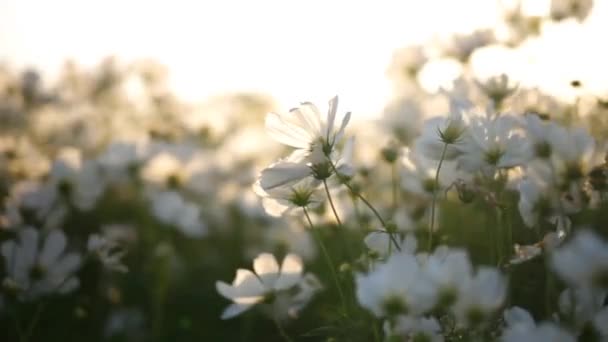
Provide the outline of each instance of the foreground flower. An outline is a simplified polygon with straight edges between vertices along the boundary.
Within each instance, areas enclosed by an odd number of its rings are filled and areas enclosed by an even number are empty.
[[[412,254],[403,251],[390,256],[386,263],[378,264],[374,270],[367,274],[358,274],[355,279],[357,288],[356,294],[358,302],[365,308],[371,311],[378,317],[392,317],[405,314],[420,314],[431,308],[433,301],[434,290],[426,280],[422,273],[417,258]]]
[[[5,261],[5,268],[8,276],[3,280],[3,284],[10,284],[20,298],[27,300],[50,294],[57,293],[65,294],[75,290],[79,285],[79,280],[75,277],[75,273],[81,266],[81,255],[74,253],[66,253],[67,241],[65,234],[59,230],[53,230],[42,239],[39,232],[33,228],[24,228],[19,231],[16,239],[7,241],[0,245],[0,251]]]
[[[297,108],[293,109],[287,114],[280,115],[275,113],[268,114],[266,121],[266,129],[274,139],[295,149],[289,156],[273,164],[261,172],[259,186],[266,192],[275,188],[287,185],[291,185],[308,177],[312,177],[320,181],[326,180],[336,172],[350,177],[353,172],[350,162],[354,140],[350,139],[346,142],[342,142],[345,128],[350,118],[350,113],[347,113],[343,119],[340,127],[336,129],[335,124],[338,97],[334,97],[329,104],[329,109],[326,120],[322,120],[318,109],[312,103],[303,103]],[[338,151],[338,147],[342,147],[343,152]]]
[[[350,112],[345,115],[339,128],[336,130],[335,123],[338,101],[337,96],[330,100],[328,109],[327,118],[323,120],[317,107],[313,103],[306,102],[284,114],[271,113],[266,116],[266,127],[268,132],[275,140],[289,146],[296,148],[295,152],[304,156],[315,150],[315,147],[320,146],[325,155],[330,155],[336,145],[339,144],[343,136],[344,130],[350,119]]]
[[[566,342],[576,342],[575,337],[554,323],[548,322],[544,322],[538,325],[534,321],[531,315],[525,310],[518,307],[514,307],[505,311],[504,316],[507,327],[503,333],[500,341],[507,342],[530,342],[543,341]]]
[[[222,320],[232,318],[242,313],[257,304],[273,304],[277,303],[288,310],[299,309],[308,302],[317,288],[313,284],[309,275],[302,276],[303,266],[301,259],[293,254],[288,254],[284,259],[280,267],[272,254],[264,253],[254,259],[253,266],[255,273],[245,269],[238,269],[234,280],[231,285],[221,281],[216,282],[216,289],[222,296],[235,302],[227,307],[221,315]],[[296,288],[296,292],[287,291]]]
[[[419,153],[427,158],[434,160],[446,159],[447,160],[453,159],[460,153],[457,147],[466,135],[467,128],[467,124],[463,115],[467,107],[459,102],[455,99],[450,98],[450,111],[446,117],[436,117],[425,121],[421,134],[415,141],[415,148]]]
[[[500,308],[506,296],[506,281],[502,275],[495,269],[487,267],[481,267],[473,278],[465,285],[461,295],[458,299],[453,308],[458,324],[462,326],[471,327],[476,326],[489,319],[494,312]]]
[[[254,185],[253,188],[257,195],[262,196],[262,204],[265,210],[269,215],[278,217],[284,214],[300,212],[302,208],[314,208],[321,204],[323,197],[322,191],[319,186],[319,181],[311,177],[302,180],[290,186],[280,187],[275,187],[266,191],[261,187],[259,179]]]
[[[552,266],[556,273],[569,285],[573,287],[608,289],[608,244],[603,241],[592,232],[587,230],[583,230],[578,232],[570,241],[554,252],[551,261]]]
[[[389,323],[385,324],[385,329],[389,335],[389,336],[397,338],[402,337],[409,341],[419,341],[440,342],[444,342],[441,326],[437,320],[433,317],[427,318],[423,317],[403,316],[398,316],[394,323],[394,327],[390,328]]]
[[[463,144],[459,145],[461,153],[458,160],[459,166],[465,170],[473,172],[480,171],[488,175],[492,175],[496,169],[510,168],[524,164],[529,158],[529,146],[527,141],[519,131],[516,118],[508,115],[502,115],[496,118],[492,118],[486,115],[481,115],[477,116],[472,116],[469,128],[469,134],[466,140]]]

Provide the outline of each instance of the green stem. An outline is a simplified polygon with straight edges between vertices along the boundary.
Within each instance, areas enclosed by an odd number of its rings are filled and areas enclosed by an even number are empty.
[[[439,187],[439,176],[442,165],[445,158],[445,155],[447,151],[448,144],[446,142],[443,147],[441,155],[437,169],[435,174],[432,200],[430,220],[429,228],[428,251],[430,253],[432,249],[433,241],[433,237],[435,218],[435,214],[437,198],[437,191]]]
[[[329,188],[327,184],[327,182],[324,178],[323,182],[325,191],[333,213],[336,219],[339,226],[342,227],[343,227],[342,222],[338,214],[333,201],[332,197],[330,193]]]
[[[392,189],[393,201],[393,208],[396,210],[398,206],[399,198],[399,192],[398,186],[399,188],[398,180],[397,167],[395,162],[391,166]]]
[[[344,315],[347,315],[347,309],[346,300],[341,287],[340,284],[335,267],[323,241],[322,237],[320,236],[312,221],[306,207],[304,207],[303,210],[311,231],[320,248],[331,273],[341,301]]]
[[[33,317],[28,326],[25,332],[22,336],[21,338],[21,342],[25,342],[29,341],[32,334],[38,322],[43,311],[45,306],[45,302],[44,301],[39,304],[38,305],[35,312]]]
[[[289,342],[293,342],[293,341],[286,332],[283,327],[276,316],[275,318],[274,316],[273,320],[281,336],[285,341]]]
[[[332,161],[329,162],[336,174],[341,179],[343,184],[348,188],[352,195],[353,195],[360,199],[374,214],[384,228],[388,227],[387,226],[385,221],[379,213],[371,203],[359,192],[354,190],[347,180],[342,178],[336,167]],[[391,240],[399,252],[401,250],[399,245],[397,241],[392,232],[387,232],[389,235]]]

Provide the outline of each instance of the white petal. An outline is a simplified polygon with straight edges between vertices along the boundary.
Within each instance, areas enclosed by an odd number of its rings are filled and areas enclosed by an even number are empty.
[[[232,318],[240,314],[249,309],[254,305],[252,304],[232,304],[226,308],[223,312],[220,318],[224,320]]]
[[[281,162],[263,170],[260,177],[260,185],[263,190],[267,191],[273,188],[287,184],[301,179],[311,175],[311,170],[307,165],[296,163],[289,163]]]
[[[284,290],[289,288],[293,286],[299,282],[302,276],[303,264],[301,259],[299,256],[289,253],[284,259],[281,266],[280,275],[275,284],[275,290]]]
[[[236,297],[237,293],[236,289],[232,286],[226,283],[221,281],[217,281],[216,284],[216,289],[219,294],[228,299],[232,299]]]
[[[26,267],[31,267],[35,263],[38,252],[38,239],[39,235],[38,231],[32,228],[27,228],[19,232],[20,244],[20,254],[18,262]]]
[[[295,115],[302,124],[307,130],[309,134],[309,138],[312,140],[320,134],[321,126],[321,122],[320,115],[318,110],[314,104],[310,103],[302,103],[300,107],[291,110],[289,113]]]
[[[47,267],[50,265],[54,264],[65,249],[67,242],[66,238],[62,231],[58,230],[52,230],[47,236],[39,256],[39,262],[43,265]]]
[[[304,129],[284,120],[276,113],[269,113],[266,118],[265,123],[267,131],[272,138],[284,144],[298,148],[308,148],[310,141],[310,136]]]
[[[334,138],[334,142],[339,141],[340,141],[344,133],[345,128],[348,123],[350,120],[351,116],[351,112],[348,112],[343,119],[341,125]]]
[[[263,285],[253,272],[249,270],[243,269],[238,269],[236,276],[232,284],[236,291],[236,297],[249,297],[258,296],[266,292],[266,290]]]
[[[57,290],[58,292],[62,294],[66,294],[71,292],[75,290],[79,287],[80,283],[79,279],[74,277],[72,277],[66,280],[64,279],[59,280],[58,286],[59,284],[61,285]]]
[[[253,266],[254,270],[267,289],[272,289],[279,275],[279,266],[275,258],[272,254],[268,253],[263,253],[254,259]]]
[[[263,198],[262,201],[262,205],[266,213],[267,214],[274,217],[280,217],[286,213],[290,208],[290,207],[282,204],[277,200],[273,198]]]
[[[49,267],[49,271],[54,275],[59,277],[64,278],[73,273],[77,271],[81,264],[81,259],[80,255],[73,253],[66,255],[62,257],[53,264],[45,266]]]
[[[328,138],[331,133],[333,132],[336,113],[337,111],[338,101],[338,97],[336,96],[329,101],[329,105],[327,117],[327,123],[326,132],[324,132],[325,138]]]

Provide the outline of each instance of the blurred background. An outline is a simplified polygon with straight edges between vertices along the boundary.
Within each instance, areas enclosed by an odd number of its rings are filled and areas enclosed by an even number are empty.
[[[259,252],[297,253],[320,279],[329,279],[301,217],[272,217],[251,189],[259,172],[286,152],[264,132],[264,116],[271,111],[284,111],[305,100],[324,106],[333,95],[340,95],[339,113],[353,112],[347,135],[357,135],[356,161],[357,179],[375,203],[404,231],[422,229],[428,198],[409,193],[406,184],[399,189],[408,200],[393,206],[391,175],[399,166],[386,164],[380,151],[387,146],[408,146],[421,131],[423,119],[447,113],[449,103],[440,89],[449,90],[480,105],[488,104],[488,80],[505,73],[518,90],[504,105],[507,110],[545,114],[562,122],[578,116],[596,137],[608,137],[608,49],[603,48],[608,25],[608,0],[577,0],[281,1],[152,1],[0,0],[0,241],[12,240],[22,227],[33,227],[43,235],[60,228],[68,238],[68,251],[85,255],[87,239],[95,233],[120,243],[128,273],[110,272],[96,263],[84,263],[76,272],[81,285],[70,294],[45,297],[42,311],[40,299],[17,303],[5,290],[0,298],[0,341],[18,341],[14,317],[20,317],[22,325],[35,322],[30,341],[280,341],[272,321],[256,310],[228,322],[218,319],[228,301],[216,294],[215,280],[231,281],[237,268],[251,268],[251,261]],[[319,321],[331,320],[338,294],[328,286],[286,328],[297,340],[316,341],[333,331],[319,329]],[[361,228],[345,237],[328,228],[322,232],[337,263],[347,260],[352,248],[363,250]],[[353,340],[370,341],[370,315],[361,311],[359,319],[347,328]],[[337,193],[338,210],[343,218],[367,215],[353,210],[348,194]],[[483,255],[483,240],[455,231],[452,242],[476,244]],[[314,215],[315,225],[336,227],[324,207]],[[5,259],[2,273],[10,267]]]
[[[84,66],[94,66],[107,56],[114,56],[124,62],[149,57],[165,66],[169,73],[171,87],[179,96],[189,100],[200,101],[211,95],[239,91],[268,93],[287,107],[304,100],[325,102],[331,96],[339,94],[346,108],[365,116],[380,112],[391,93],[390,84],[386,81],[385,72],[395,48],[457,33],[469,32],[479,28],[495,26],[500,18],[500,3],[494,1],[470,0],[459,2],[437,0],[418,2],[389,1],[377,3],[363,1],[358,3],[314,1],[303,3],[287,1],[117,1],[91,1],[61,0],[50,2],[5,0],[0,3],[0,59],[16,67],[34,67],[53,78],[68,58]]]

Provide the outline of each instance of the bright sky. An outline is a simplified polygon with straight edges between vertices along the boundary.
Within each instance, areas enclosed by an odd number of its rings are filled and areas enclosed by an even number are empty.
[[[0,0],[0,61],[6,61],[16,66],[35,66],[51,74],[56,71],[64,59],[70,57],[86,65],[93,65],[106,55],[116,55],[125,60],[141,57],[151,57],[168,65],[175,90],[187,99],[196,100],[225,91],[244,90],[263,91],[290,105],[303,100],[326,101],[332,94],[339,94],[343,103],[362,111],[375,111],[383,105],[391,91],[384,72],[393,50],[405,44],[429,39],[435,31],[465,31],[473,27],[490,25],[495,19],[495,2],[488,0],[373,1],[273,0],[176,1],[64,0],[41,1],[31,0]]]

